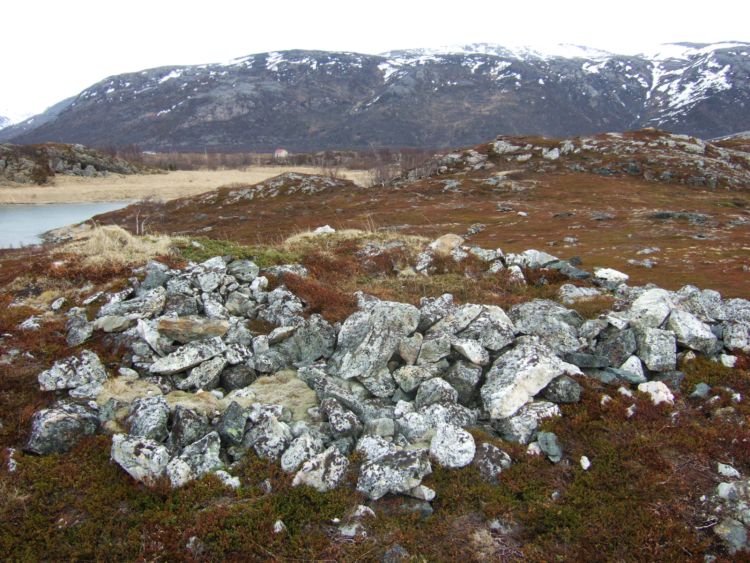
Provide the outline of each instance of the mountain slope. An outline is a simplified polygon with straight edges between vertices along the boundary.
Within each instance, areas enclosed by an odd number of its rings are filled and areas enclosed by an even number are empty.
[[[55,111],[35,118],[24,131],[0,132],[0,138],[21,142],[66,141],[93,145],[137,143],[150,150],[215,148],[219,150],[272,149],[280,145],[296,151],[340,147],[399,146],[441,147],[474,144],[497,133],[563,136],[653,126],[704,137],[714,137],[750,127],[750,43],[722,43],[713,45],[683,44],[666,46],[658,52],[629,56],[576,47],[552,54],[483,44],[433,50],[394,51],[381,55],[297,50],[250,55],[224,64],[158,68],[111,77],[93,85]]]

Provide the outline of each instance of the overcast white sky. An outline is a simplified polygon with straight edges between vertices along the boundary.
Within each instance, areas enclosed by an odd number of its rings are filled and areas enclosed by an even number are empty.
[[[299,48],[377,53],[393,49],[484,42],[515,46],[571,43],[631,54],[660,43],[684,41],[701,42],[750,41],[750,2],[746,0],[699,2],[695,0],[633,0],[614,2],[604,0],[530,1],[475,0],[471,1],[373,0],[365,3],[351,0],[276,0],[263,2],[216,0],[128,0],[115,2],[104,0],[5,0],[0,11],[0,114],[14,118],[36,113],[110,75],[163,65],[217,62],[257,52]]]

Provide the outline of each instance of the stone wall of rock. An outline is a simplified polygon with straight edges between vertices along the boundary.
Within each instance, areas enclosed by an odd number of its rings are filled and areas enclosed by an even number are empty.
[[[336,326],[317,315],[305,316],[305,303],[282,285],[285,273],[307,274],[301,265],[288,265],[262,271],[251,261],[217,257],[176,271],[151,261],[127,290],[95,297],[103,302],[95,319],[87,319],[82,308],[68,312],[69,342],[85,349],[39,374],[41,388],[61,394],[57,404],[35,414],[27,450],[40,454],[64,451],[83,435],[105,431],[113,434],[112,459],[136,480],[149,483],[166,476],[175,487],[212,472],[233,487],[232,467],[248,452],[279,461],[285,472],[294,473],[294,483],[325,491],[340,485],[351,468],[348,455],[356,451],[363,455],[356,488],[372,500],[398,493],[429,503],[436,494],[421,483],[435,463],[452,469],[472,464],[491,482],[513,462],[507,453],[488,443],[477,443],[468,429],[479,427],[558,462],[566,453],[554,434],[539,432],[541,420],[562,415],[558,404],[580,401],[582,378],[593,378],[630,396],[637,390],[658,403],[671,403],[684,375],[677,368],[680,357],[702,355],[732,367],[735,351],[750,352],[750,300],[722,298],[717,292],[688,286],[674,292],[653,286],[629,287],[624,273],[603,269],[590,273],[538,250],[505,255],[499,250],[463,246],[460,237],[441,237],[426,248],[416,268],[428,276],[433,258],[442,252],[459,260],[471,254],[486,262],[488,271],[514,269],[517,283],[525,283],[522,267],[556,269],[576,282],[589,278],[591,286],[562,285],[559,296],[562,304],[609,293],[617,299],[616,309],[590,321],[556,301],[534,300],[511,308],[469,303],[457,304],[450,294],[424,299],[417,305],[385,301],[359,293],[359,310]],[[84,348],[93,331],[103,331],[130,350],[117,373],[108,373],[95,354]],[[268,334],[256,335],[245,326],[249,319],[261,319],[278,327]],[[276,276],[282,283],[271,291],[268,276]],[[638,415],[635,401],[627,416]]]

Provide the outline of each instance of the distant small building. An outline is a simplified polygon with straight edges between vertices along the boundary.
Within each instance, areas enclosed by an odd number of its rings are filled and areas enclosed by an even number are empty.
[[[284,160],[288,158],[289,154],[287,150],[282,148],[277,148],[275,151],[273,156],[274,160]]]

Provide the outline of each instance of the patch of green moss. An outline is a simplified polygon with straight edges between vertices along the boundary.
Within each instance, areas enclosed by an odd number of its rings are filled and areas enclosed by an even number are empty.
[[[300,259],[296,253],[282,251],[272,247],[264,246],[249,246],[226,240],[218,240],[202,237],[192,239],[197,245],[190,243],[178,248],[179,254],[183,259],[197,262],[201,262],[216,256],[231,256],[237,259],[251,259],[261,268],[280,264],[296,262]]]

